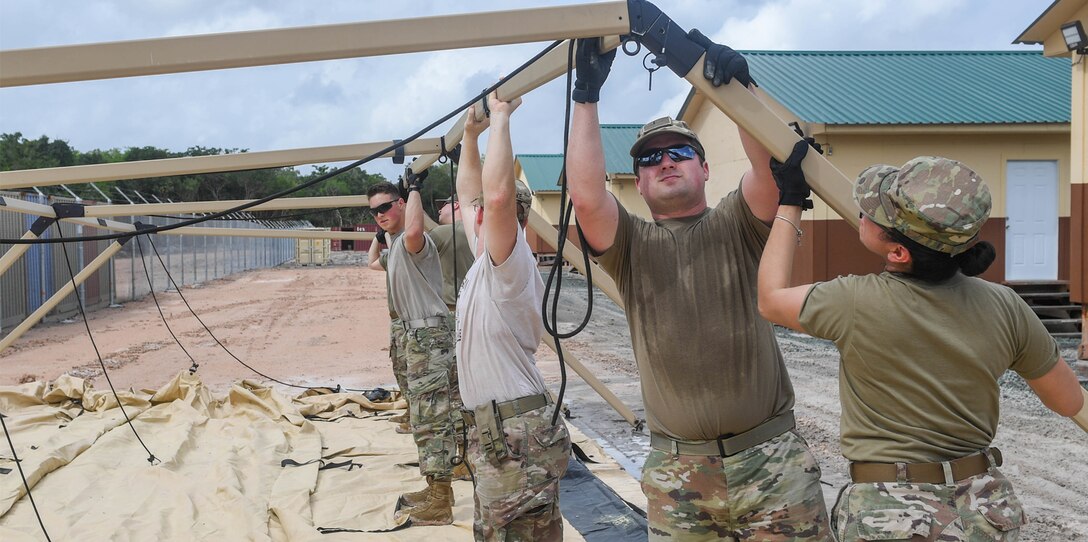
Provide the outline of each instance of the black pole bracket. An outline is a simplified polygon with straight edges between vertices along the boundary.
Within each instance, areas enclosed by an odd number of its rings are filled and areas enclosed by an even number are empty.
[[[645,0],[628,0],[628,11],[631,23],[631,33],[622,38],[626,41],[634,40],[659,57],[654,63],[661,65],[660,57],[664,57],[664,64],[682,78],[688,74],[705,52],[704,48],[688,38],[686,32],[654,4]]]
[[[40,238],[42,235],[58,219],[51,217],[40,217],[35,220],[35,222],[31,225],[30,230],[35,236]]]
[[[393,163],[399,165],[405,163],[405,153],[404,146],[400,143],[404,140],[398,139],[394,139],[393,142],[396,146],[394,150],[394,154],[392,158]]]
[[[85,216],[85,206],[80,203],[65,203],[60,202],[51,204],[57,219],[72,218],[80,218]]]

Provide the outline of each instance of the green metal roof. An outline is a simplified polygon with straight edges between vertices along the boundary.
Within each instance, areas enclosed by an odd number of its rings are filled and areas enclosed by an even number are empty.
[[[606,173],[611,174],[626,174],[633,175],[633,162],[630,154],[630,150],[636,139],[637,133],[643,124],[605,124],[601,126],[602,141],[606,164]]]
[[[1001,51],[824,51],[744,51],[754,78],[766,92],[807,122],[846,125],[901,124],[971,124],[1066,123],[1070,121],[1071,93],[1071,66],[1069,58],[1046,58],[1041,52]]]
[[[557,191],[559,178],[563,167],[563,154],[518,154],[516,157],[521,166],[530,189],[534,191]]]
[[[629,153],[641,124],[605,124],[601,126],[602,142],[604,151],[606,172],[610,174],[633,174],[631,157]],[[518,154],[516,157],[522,168],[529,185],[533,191],[557,191],[559,178],[562,170],[563,162],[563,154]]]

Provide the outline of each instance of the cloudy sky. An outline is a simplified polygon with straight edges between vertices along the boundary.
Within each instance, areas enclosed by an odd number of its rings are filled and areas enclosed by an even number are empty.
[[[149,145],[179,151],[195,146],[272,150],[400,139],[429,124],[541,50],[546,43],[529,44],[426,53],[0,89],[0,133],[20,132],[31,139],[42,135],[65,140],[81,151]],[[1049,0],[661,0],[656,3],[683,28],[697,27],[717,41],[739,49],[806,50],[1028,50],[1010,42],[1051,4]],[[416,0],[395,2],[328,0],[319,2],[235,0],[154,0],[148,1],[0,0],[0,50],[350,22],[535,7],[571,2],[535,0]],[[664,69],[655,75],[651,92],[640,58],[620,55],[602,94],[601,121],[612,123],[642,123],[663,114],[676,115],[688,90],[688,84]],[[564,101],[563,80],[558,80],[527,95],[514,123],[514,148],[521,153],[560,152]],[[364,167],[392,176],[401,169],[384,159]],[[449,128],[444,126],[429,135],[437,137]]]

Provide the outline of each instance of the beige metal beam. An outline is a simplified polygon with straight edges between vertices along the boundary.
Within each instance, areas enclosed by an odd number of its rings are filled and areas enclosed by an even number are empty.
[[[524,70],[513,77],[497,89],[498,95],[502,100],[511,100],[522,96],[567,72],[568,49],[572,42],[568,40],[553,49]],[[463,139],[465,122],[468,112],[461,115],[444,137],[449,151]],[[412,170],[418,173],[429,167],[440,158],[440,153],[421,155],[411,163]],[[603,53],[620,46],[619,36],[604,36],[601,47]],[[481,115],[482,107],[477,106],[477,113]],[[626,29],[618,33],[626,33]],[[601,36],[605,33],[594,35]]]
[[[228,154],[76,166],[7,171],[0,172],[0,190],[10,190],[18,188],[159,177],[178,175],[274,168],[310,164],[352,161],[371,155],[393,144],[389,141],[369,143]],[[404,146],[405,154],[415,155],[440,152],[440,140],[436,138],[418,139]],[[385,153],[384,157],[390,157],[394,153]]]
[[[85,207],[85,217],[144,216],[159,214],[173,215],[184,214],[222,212],[253,200],[224,200],[222,201],[207,201],[154,204],[106,205],[90,205]],[[249,208],[246,212],[257,211],[313,209],[348,207],[368,207],[368,197],[363,196],[333,196],[290,198],[280,198]]]
[[[33,246],[25,243],[24,245],[14,245],[0,257],[0,276],[3,276],[10,267],[16,262]],[[20,239],[27,240],[36,239],[39,237],[31,231],[27,231]]]
[[[624,304],[613,279],[602,269],[595,262],[591,261],[593,283],[599,289],[622,309],[624,309]],[[530,209],[528,225],[539,237],[553,249],[557,248],[557,229],[535,210]],[[583,252],[569,242],[564,247],[562,257],[585,276],[589,276],[585,267]]]
[[[642,422],[627,405],[608,389],[605,384],[595,377],[589,369],[576,357],[560,344],[564,361],[572,369],[631,425],[638,427]],[[557,351],[554,340],[549,337],[545,337],[542,342],[548,346],[553,352]]]
[[[92,274],[105,264],[109,262],[111,257],[119,251],[122,247],[121,243],[115,241],[95,258],[52,296],[20,324],[5,336],[0,342],[0,352],[2,352],[36,324],[67,296],[74,292],[76,288],[89,278]]]
[[[373,239],[374,234],[368,232],[308,230],[302,229],[222,228],[194,226],[187,226],[154,234],[156,235],[194,235],[271,238],[320,239],[360,240]],[[0,210],[52,218],[56,216],[52,207],[14,198],[0,197]],[[99,218],[87,217],[61,219],[67,222],[114,232],[136,232],[135,225]],[[94,208],[89,205],[86,209]]]
[[[579,38],[628,33],[629,25],[626,1],[430,17],[177,37],[2,51],[0,57],[0,87],[28,85],[268,65],[521,43],[566,38]]]
[[[705,53],[684,78],[688,81],[712,103],[766,147],[777,159],[785,161],[799,137],[794,131],[746,88],[736,82],[716,87],[702,76]],[[853,183],[823,156],[815,152],[808,152],[802,164],[806,179],[814,192],[842,217],[857,229],[858,225],[857,210],[852,197]]]

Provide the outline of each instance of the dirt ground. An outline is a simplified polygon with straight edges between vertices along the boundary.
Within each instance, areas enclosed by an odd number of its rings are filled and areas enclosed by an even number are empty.
[[[388,357],[388,327],[384,275],[361,266],[364,253],[336,253],[333,265],[322,267],[283,266],[273,269],[248,272],[185,289],[181,292],[222,343],[240,359],[270,377],[293,384],[365,388],[394,385]],[[1070,422],[1048,411],[1016,375],[1009,373],[1002,381],[1002,418],[995,444],[1006,456],[1003,472],[1012,480],[1032,522],[1022,532],[1021,541],[1088,541],[1088,439]],[[167,331],[150,296],[140,301],[91,313],[88,323],[113,383],[118,388],[155,388],[192,364]],[[837,353],[830,343],[782,330],[779,336],[797,396],[798,425],[820,461],[829,508],[846,478],[846,463],[838,453]],[[0,384],[56,377],[67,372],[94,379],[96,388],[108,387],[81,319],[39,325],[0,355]],[[563,344],[640,417],[644,416],[625,316],[602,294],[596,291],[591,324],[581,335]],[[636,476],[648,452],[648,435],[636,431],[571,370],[565,396],[574,424],[596,439],[632,474]],[[224,392],[231,382],[246,378],[268,382],[229,357],[192,316],[177,293],[157,294],[169,324],[198,364],[201,378],[214,392]],[[579,320],[586,309],[585,281],[580,276],[565,275],[563,304],[567,321]],[[539,365],[553,391],[558,391],[560,376],[557,360],[549,349],[540,348]],[[1063,355],[1072,360],[1076,344],[1063,342]]]

